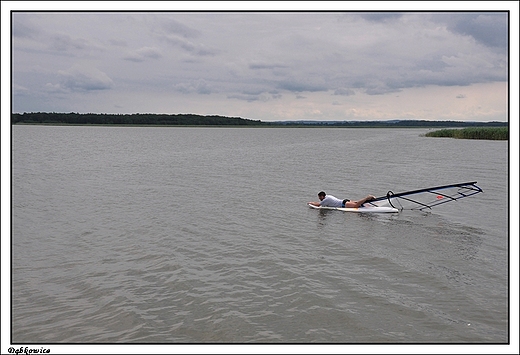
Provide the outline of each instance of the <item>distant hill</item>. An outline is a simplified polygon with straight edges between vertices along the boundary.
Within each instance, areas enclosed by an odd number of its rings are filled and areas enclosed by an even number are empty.
[[[479,122],[445,121],[407,120],[363,121],[285,121],[265,122],[237,117],[229,117],[214,115],[207,116],[192,114],[142,114],[138,113],[132,114],[102,114],[88,113],[84,114],[76,113],[34,112],[36,113],[11,113],[11,124],[64,124],[87,125],[91,124],[100,125],[169,125],[192,126],[257,126],[312,127],[367,127],[382,128],[415,127],[499,127],[509,126],[508,122]]]

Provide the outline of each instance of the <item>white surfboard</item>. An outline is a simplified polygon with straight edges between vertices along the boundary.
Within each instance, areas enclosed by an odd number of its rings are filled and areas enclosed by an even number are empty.
[[[311,208],[319,209],[336,210],[348,212],[356,212],[360,213],[364,212],[373,213],[394,213],[403,210],[409,210],[430,211],[432,207],[478,194],[484,191],[474,182],[470,182],[439,186],[416,190],[394,193],[390,191],[384,196],[378,197],[366,202],[363,207],[355,208],[319,207],[308,204]]]
[[[347,212],[366,213],[395,213],[399,212],[399,210],[395,208],[391,207],[382,207],[368,206],[364,206],[357,208],[349,208],[333,207],[315,206],[311,204],[308,204],[308,206],[315,209],[328,210],[335,210]]]

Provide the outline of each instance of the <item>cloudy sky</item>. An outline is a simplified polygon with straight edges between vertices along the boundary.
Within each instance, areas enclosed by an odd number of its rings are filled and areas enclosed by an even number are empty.
[[[480,121],[508,121],[508,16],[506,12],[231,12],[122,12],[13,12],[12,17],[12,111],[19,112],[174,113],[218,114],[268,121],[291,120],[371,120],[404,119]]]

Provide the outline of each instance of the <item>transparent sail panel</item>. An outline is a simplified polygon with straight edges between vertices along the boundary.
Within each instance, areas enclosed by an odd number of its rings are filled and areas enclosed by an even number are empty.
[[[398,209],[415,210],[428,210],[436,206],[480,193],[482,189],[476,185],[476,182],[464,183],[440,186],[417,190],[396,193],[389,191],[386,196],[379,197],[369,202],[370,205],[377,206],[390,206]]]

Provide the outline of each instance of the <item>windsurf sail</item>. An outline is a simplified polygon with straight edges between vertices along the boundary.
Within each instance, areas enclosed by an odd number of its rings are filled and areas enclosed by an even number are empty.
[[[379,197],[366,203],[365,206],[371,205],[381,207],[386,206],[390,206],[400,210],[428,210],[435,206],[454,201],[483,192],[481,188],[477,186],[476,182],[469,182],[449,185],[439,186],[416,190],[397,193],[390,191],[385,196]]]

